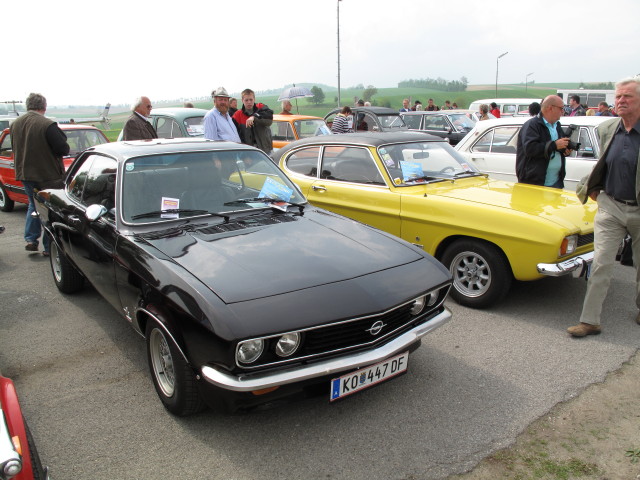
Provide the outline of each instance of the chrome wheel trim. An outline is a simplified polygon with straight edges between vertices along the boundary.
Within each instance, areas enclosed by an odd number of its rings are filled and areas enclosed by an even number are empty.
[[[61,284],[63,277],[60,254],[61,254],[56,244],[52,241],[50,245],[50,256],[53,274],[56,282]]]
[[[175,379],[174,364],[167,340],[162,331],[158,328],[154,328],[151,332],[149,341],[150,355],[153,373],[159,388],[166,397],[172,397],[175,391]]]
[[[450,267],[450,271],[453,277],[454,288],[463,295],[469,297],[479,297],[487,293],[491,285],[492,281],[491,270],[486,259],[476,252],[470,251],[464,251],[457,254],[452,261]]]
[[[4,188],[0,187],[0,208],[5,207],[6,203],[6,199],[7,200],[5,195]]]

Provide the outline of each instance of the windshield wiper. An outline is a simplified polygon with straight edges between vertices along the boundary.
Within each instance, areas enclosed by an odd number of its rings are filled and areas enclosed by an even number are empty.
[[[435,180],[440,181],[450,180],[450,178],[441,177],[427,176],[422,176],[420,177],[413,177],[409,179],[402,181],[406,184],[408,182],[414,182],[422,180],[425,181]]]
[[[224,203],[225,206],[253,203],[259,202],[260,203],[274,204],[275,203],[285,203],[299,208],[301,212],[305,209],[305,205],[288,201],[286,201],[269,197],[255,197],[253,198],[240,199]]]
[[[461,172],[458,172],[454,174],[453,178],[460,178],[466,176],[487,176],[488,178],[488,174],[479,172],[465,171]]]
[[[229,216],[222,214],[201,209],[167,209],[165,210],[157,210],[135,215],[131,217],[132,220],[144,218],[156,217],[165,214],[173,214],[182,213],[198,215],[207,215],[219,217],[224,218],[227,223],[229,220]]]

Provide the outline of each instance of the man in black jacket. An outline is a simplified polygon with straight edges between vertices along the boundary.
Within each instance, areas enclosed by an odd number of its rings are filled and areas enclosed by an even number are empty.
[[[565,135],[558,121],[563,114],[564,106],[561,98],[556,95],[549,95],[542,101],[540,114],[527,121],[523,126],[518,136],[516,156],[516,172],[519,183],[547,186],[557,188],[564,188],[565,166],[565,156],[570,155],[571,151],[567,149],[569,139]]]

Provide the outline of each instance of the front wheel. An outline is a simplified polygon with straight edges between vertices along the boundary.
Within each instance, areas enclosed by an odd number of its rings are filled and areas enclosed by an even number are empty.
[[[146,327],[146,338],[148,362],[156,391],[166,409],[178,416],[187,416],[198,412],[204,409],[205,405],[198,391],[194,372],[187,363],[169,335],[155,320],[149,320]]]
[[[15,205],[13,200],[8,197],[5,187],[1,182],[0,185],[0,211],[9,212],[13,211]]]
[[[473,308],[483,308],[491,306],[504,298],[510,288],[512,280],[512,274],[508,261],[498,248],[488,243],[472,239],[462,239],[456,241],[447,248],[442,258],[442,262],[450,271],[453,277],[453,287],[451,295],[459,304]]]

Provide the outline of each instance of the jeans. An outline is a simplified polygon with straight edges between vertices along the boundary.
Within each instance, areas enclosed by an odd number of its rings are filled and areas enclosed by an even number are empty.
[[[22,181],[29,201],[26,217],[24,238],[27,243],[33,243],[38,244],[38,240],[42,232],[42,228],[40,219],[36,212],[35,205],[34,194],[33,190],[38,185],[34,182],[26,181]],[[48,252],[50,240],[48,234],[43,234],[43,245],[44,251]]]

